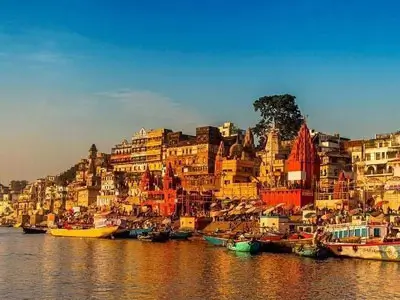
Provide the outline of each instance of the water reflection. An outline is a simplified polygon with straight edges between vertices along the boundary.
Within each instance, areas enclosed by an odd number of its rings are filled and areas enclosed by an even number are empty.
[[[20,230],[0,228],[0,291],[1,299],[188,299],[366,299],[400,299],[400,289],[396,283],[399,275],[399,264],[370,261],[330,259],[322,262],[286,255],[263,254],[254,256],[234,253],[222,248],[211,247],[201,242],[171,242],[164,244],[156,244],[133,241],[92,240],[68,238],[56,238],[46,235],[23,235]]]

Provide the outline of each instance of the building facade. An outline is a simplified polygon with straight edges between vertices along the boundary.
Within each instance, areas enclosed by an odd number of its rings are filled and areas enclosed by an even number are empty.
[[[140,130],[133,135],[132,140],[132,172],[137,175],[141,175],[145,171],[147,167],[146,156],[147,132],[144,128],[143,128],[140,129]]]
[[[114,171],[129,172],[127,173],[132,172],[133,165],[132,158],[132,143],[128,142],[127,140],[123,140],[120,144],[115,145],[111,150],[111,163],[113,167]]]
[[[215,184],[214,175],[216,157],[220,143],[222,139],[221,133],[217,127],[207,126],[196,128],[196,155],[193,159],[192,164],[184,168],[183,173],[183,185],[189,190],[195,190],[199,191],[200,188],[206,190],[213,189]],[[189,152],[190,148],[188,148]]]
[[[246,131],[242,129],[239,129],[234,123],[230,122],[226,122],[217,128],[219,129],[219,130],[223,138],[224,137],[230,137],[239,135],[244,136]]]
[[[332,189],[342,171],[346,172],[350,177],[352,170],[351,157],[345,149],[344,144],[350,140],[337,134],[332,135],[312,130],[311,135],[320,157],[320,180],[319,184],[320,188],[328,190]]]
[[[151,172],[153,172],[158,175],[161,176],[165,167],[163,160],[164,152],[166,148],[167,138],[167,134],[173,131],[169,129],[162,128],[160,129],[154,129],[147,132],[146,149],[146,160],[147,166]]]

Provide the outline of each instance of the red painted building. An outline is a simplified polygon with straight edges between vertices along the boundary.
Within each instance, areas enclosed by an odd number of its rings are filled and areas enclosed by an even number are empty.
[[[315,146],[312,141],[311,134],[305,122],[300,129],[297,137],[292,147],[291,152],[286,162],[287,178],[287,184],[285,188],[267,189],[262,189],[260,192],[262,201],[268,205],[275,205],[283,203],[288,207],[296,206],[297,208],[314,202],[314,190],[316,182],[319,180],[320,168],[320,162],[316,147]]]
[[[171,164],[169,164],[165,173],[162,180],[162,185],[158,182],[156,177],[152,174],[148,168],[142,176],[140,183],[140,188],[143,193],[144,197],[141,202],[141,207],[146,206],[151,208],[153,212],[158,212],[162,216],[169,216],[173,214],[175,210],[175,205],[177,197],[177,191],[176,187],[177,183],[177,179],[174,175]]]

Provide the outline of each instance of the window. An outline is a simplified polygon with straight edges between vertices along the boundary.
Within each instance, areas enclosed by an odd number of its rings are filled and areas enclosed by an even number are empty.
[[[375,228],[374,227],[373,232],[374,237],[380,237],[380,228]]]
[[[365,160],[368,161],[372,160],[371,159],[371,154],[369,153],[368,152],[365,156]]]
[[[381,158],[381,153],[375,153],[375,160],[380,160]]]

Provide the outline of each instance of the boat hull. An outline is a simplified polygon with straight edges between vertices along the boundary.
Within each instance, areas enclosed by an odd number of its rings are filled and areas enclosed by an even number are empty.
[[[245,252],[255,254],[261,251],[261,246],[260,242],[256,241],[241,241],[239,242],[228,242],[227,247],[230,250],[238,252]]]
[[[400,242],[394,243],[378,243],[374,244],[370,243],[363,244],[351,243],[328,243],[327,246],[334,255],[338,257],[344,257],[364,259],[386,261],[393,261],[400,262]]]
[[[152,228],[138,228],[136,229],[131,229],[129,232],[129,237],[132,238],[136,238],[140,235],[148,234],[148,233],[152,232]]]
[[[227,245],[228,239],[226,238],[217,237],[213,236],[204,236],[203,238],[210,244],[215,246],[224,247]]]
[[[157,243],[167,242],[169,238],[169,235],[166,233],[162,232],[158,233],[160,232],[155,233],[153,231],[152,233],[145,235],[139,235],[138,238],[139,240],[149,242],[159,242]]]
[[[294,253],[300,256],[305,257],[316,259],[324,259],[328,258],[329,254],[329,250],[324,247],[319,246],[307,245],[296,245],[293,249]]]
[[[179,231],[172,231],[174,232],[170,232],[170,239],[177,240],[185,240],[191,237],[192,235],[192,233],[191,232]]]
[[[111,236],[112,235],[118,230],[118,226],[114,226],[110,227],[95,228],[85,229],[50,229],[49,232],[52,235],[58,237],[70,237],[91,238],[106,238]]]
[[[23,232],[26,234],[45,234],[47,231],[47,229],[37,228],[27,227],[23,227]]]

